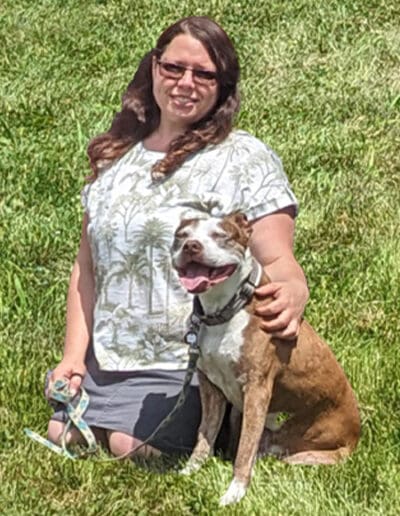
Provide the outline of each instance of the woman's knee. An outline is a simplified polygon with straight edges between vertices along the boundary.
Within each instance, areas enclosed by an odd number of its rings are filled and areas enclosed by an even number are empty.
[[[50,420],[48,425],[48,429],[47,438],[55,444],[60,445],[61,443],[61,437],[65,429],[65,423],[55,420]],[[82,437],[80,433],[74,428],[67,432],[66,439],[65,438],[66,444],[74,444],[82,442]]]
[[[147,444],[142,446],[143,442],[140,440],[126,433],[114,431],[108,431],[108,445],[110,450],[113,455],[123,457],[134,456],[134,455],[146,457],[153,456],[158,456],[162,453],[155,448]]]

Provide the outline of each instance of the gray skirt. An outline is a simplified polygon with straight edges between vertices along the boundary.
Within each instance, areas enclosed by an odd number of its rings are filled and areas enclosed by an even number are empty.
[[[101,371],[91,347],[86,361],[87,373],[83,381],[83,385],[90,398],[89,406],[83,417],[89,426],[126,433],[140,440],[145,440],[174,407],[181,390],[186,371],[151,370],[130,372],[115,372]],[[185,454],[190,453],[195,444],[201,416],[201,406],[197,378],[194,376],[185,402],[174,417],[149,443],[162,452],[170,454]],[[65,422],[67,418],[63,405],[58,405],[51,419]]]

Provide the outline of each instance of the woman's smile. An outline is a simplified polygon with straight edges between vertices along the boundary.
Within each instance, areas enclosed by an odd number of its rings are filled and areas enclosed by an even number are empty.
[[[182,107],[186,108],[191,107],[195,104],[196,100],[190,97],[188,97],[180,95],[171,95],[172,100],[175,104],[178,107]]]

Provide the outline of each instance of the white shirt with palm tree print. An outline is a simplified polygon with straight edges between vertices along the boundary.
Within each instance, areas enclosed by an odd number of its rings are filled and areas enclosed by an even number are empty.
[[[129,371],[144,369],[185,369],[187,362],[187,346],[182,341],[191,307],[191,297],[183,289],[170,263],[170,250],[174,232],[182,218],[193,215],[196,210],[207,210],[218,217],[241,209],[250,221],[288,206],[297,206],[297,201],[291,190],[279,159],[273,151],[260,141],[244,131],[233,131],[225,141],[217,145],[210,145],[189,159],[173,174],[162,182],[153,182],[150,175],[151,166],[163,157],[163,153],[148,150],[139,142],[120,159],[104,170],[94,182],[86,185],[82,193],[83,205],[89,216],[88,233],[94,266],[96,299],[94,311],[93,342],[95,354],[102,370]]]

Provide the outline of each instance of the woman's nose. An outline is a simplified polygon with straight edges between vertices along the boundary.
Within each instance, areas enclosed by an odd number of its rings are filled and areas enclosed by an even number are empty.
[[[193,87],[195,83],[194,84],[193,76],[193,72],[190,70],[186,69],[183,74],[178,81],[178,84],[182,86],[189,86]]]

